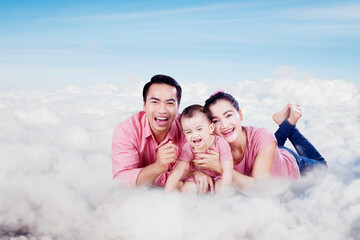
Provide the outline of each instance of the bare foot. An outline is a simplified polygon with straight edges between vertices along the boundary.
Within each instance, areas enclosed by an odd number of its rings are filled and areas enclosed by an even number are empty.
[[[293,125],[297,125],[296,124],[298,120],[302,115],[302,114],[301,110],[300,105],[291,104],[293,105],[290,108],[290,114],[288,118],[289,123]]]
[[[279,125],[286,119],[289,118],[290,113],[290,109],[292,105],[292,103],[291,105],[290,103],[286,105],[281,111],[274,114],[273,115],[272,117],[275,122]]]

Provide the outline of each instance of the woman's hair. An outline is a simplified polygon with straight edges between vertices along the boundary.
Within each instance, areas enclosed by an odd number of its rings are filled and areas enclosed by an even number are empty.
[[[231,95],[227,93],[221,91],[212,95],[205,101],[204,110],[208,112],[210,112],[209,109],[209,107],[217,102],[217,101],[222,100],[228,101],[238,112],[240,110],[239,105],[236,99]]]
[[[185,108],[182,112],[179,119],[180,119],[180,123],[183,118],[187,118],[189,119],[196,115],[197,113],[201,113],[205,115],[211,124],[211,116],[209,111],[206,111],[204,107],[200,105],[196,104],[192,105],[191,105]]]

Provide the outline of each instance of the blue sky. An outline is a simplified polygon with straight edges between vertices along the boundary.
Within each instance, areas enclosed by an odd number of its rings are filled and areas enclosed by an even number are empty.
[[[355,1],[137,1],[36,1],[0,0],[0,89],[11,89],[62,88],[69,85],[115,84],[120,85],[132,79],[148,80],[152,75],[159,73],[169,74],[181,83],[198,82],[214,83],[219,82],[229,83],[243,80],[260,81],[266,78],[284,78],[289,77],[300,80],[310,77],[329,79],[341,79],[360,84],[360,3]]]

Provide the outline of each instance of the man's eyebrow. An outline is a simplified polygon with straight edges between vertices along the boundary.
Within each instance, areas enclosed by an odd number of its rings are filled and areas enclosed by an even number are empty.
[[[155,97],[150,97],[150,100],[155,100],[159,101],[161,100]]]
[[[150,97],[150,100],[162,101],[158,98],[154,97]],[[177,101],[173,98],[168,99],[166,100],[167,102],[172,101],[170,102],[175,102]]]

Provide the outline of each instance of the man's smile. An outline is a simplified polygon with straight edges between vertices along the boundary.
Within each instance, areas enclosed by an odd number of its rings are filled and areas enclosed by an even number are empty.
[[[160,126],[164,126],[168,123],[169,117],[167,116],[155,116],[154,118],[157,125]]]

